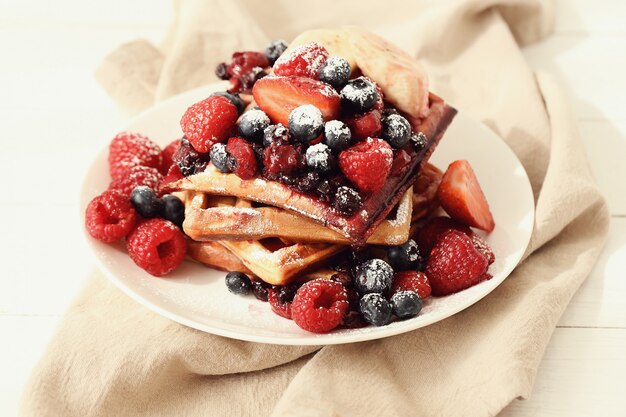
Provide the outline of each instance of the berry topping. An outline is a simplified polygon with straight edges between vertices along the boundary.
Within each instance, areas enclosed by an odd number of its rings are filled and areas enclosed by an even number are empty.
[[[422,308],[423,304],[422,298],[415,292],[411,291],[399,291],[390,298],[393,313],[400,319],[406,319],[418,315]]]
[[[227,287],[230,292],[234,294],[245,295],[249,293],[252,289],[252,284],[250,279],[245,273],[239,272],[233,271],[235,272],[229,272],[225,277],[225,282]]]
[[[495,223],[487,201],[476,176],[468,161],[464,160],[459,160],[450,164],[447,170],[443,176],[438,190],[437,195],[443,208],[452,218],[470,226],[475,227],[490,232],[494,229]]]
[[[352,137],[350,129],[343,121],[336,120],[327,121],[324,127],[324,143],[334,151],[339,152],[350,146]]]
[[[335,159],[329,147],[322,143],[321,143],[308,147],[305,154],[305,159],[308,166],[313,170],[323,173],[330,172],[335,166]]]
[[[382,130],[381,114],[379,110],[374,109],[364,114],[360,114],[349,116],[344,119],[347,125],[352,132],[352,136],[355,140],[360,141],[365,140],[370,137],[378,137]]]
[[[360,77],[349,81],[341,91],[341,102],[347,109],[358,113],[367,111],[372,108],[377,101],[378,97],[378,93],[375,84],[365,77]]]
[[[321,111],[313,105],[303,105],[296,108],[290,113],[288,121],[289,125],[289,129],[297,140],[304,143],[309,142],[321,135],[324,128],[324,120]]]
[[[313,192],[316,189],[320,182],[320,175],[315,172],[308,172],[302,177],[297,181],[296,186],[300,191],[307,193]]]
[[[127,249],[130,256],[136,264],[154,276],[162,276],[167,274],[177,268],[185,258],[187,249],[187,242],[185,237],[178,227],[166,220],[155,218],[146,221],[137,226],[128,236],[127,241]]]
[[[268,300],[271,306],[273,312],[280,316],[288,319],[292,319],[292,311],[291,313],[292,302],[296,294],[297,288],[293,285],[287,285],[285,286],[281,286],[268,289]]]
[[[162,162],[161,166],[160,171],[163,175],[167,174],[170,168],[174,164],[173,157],[176,152],[177,152],[181,145],[181,141],[178,139],[173,141],[164,148],[161,154],[162,156]]]
[[[266,113],[259,109],[251,109],[243,114],[239,121],[239,131],[242,136],[251,141],[261,141],[264,135],[264,131],[270,124],[270,120]]]
[[[267,46],[265,50],[265,54],[270,64],[273,65],[277,59],[281,56],[288,47],[288,43],[285,40],[279,39],[273,41]]]
[[[386,293],[390,290],[393,278],[394,272],[391,266],[386,262],[381,259],[375,258],[366,261],[357,267],[355,279],[355,287],[360,294],[373,293]]]
[[[118,190],[128,197],[136,186],[146,186],[152,188],[153,190],[157,190],[161,181],[162,177],[158,169],[144,166],[134,166],[127,172],[126,176],[118,181],[114,181],[111,185],[110,188]]]
[[[458,292],[489,278],[487,272],[488,262],[484,255],[475,248],[471,239],[463,233],[455,230],[449,230],[442,235],[433,248],[427,262],[425,271],[434,295],[440,296]]]
[[[201,154],[193,148],[187,139],[183,137],[181,140],[181,144],[177,152],[175,153],[173,158],[180,170],[180,173],[184,176],[189,176],[204,171],[209,161],[209,154]]]
[[[411,291],[415,292],[423,299],[429,297],[432,291],[427,277],[423,272],[413,271],[402,271],[395,274],[392,287],[391,294],[393,294],[399,291]]]
[[[309,104],[313,105],[321,111],[325,121],[335,119],[339,116],[340,104],[340,98],[336,91],[326,83],[302,77],[267,77],[256,82],[252,91],[255,101],[262,110],[266,112],[273,122],[288,125],[289,115],[296,108],[302,105]]]
[[[135,224],[136,220],[136,211],[132,206],[127,196],[115,190],[108,190],[91,200],[86,209],[85,218],[85,225],[90,235],[94,238],[108,243],[122,239],[131,231]]]
[[[358,192],[350,187],[344,186],[340,186],[337,190],[334,198],[333,207],[339,212],[348,216],[352,215],[361,207],[362,201],[360,196]]]
[[[402,245],[392,246],[387,249],[387,255],[389,264],[397,271],[403,271],[413,269],[420,269],[422,258],[417,243],[412,239],[410,239]]]
[[[127,132],[123,132],[116,135],[112,140],[109,146],[109,154],[108,158],[110,175],[113,181],[118,181],[125,177],[131,169],[136,166],[144,166],[161,169],[162,163],[161,148],[145,136],[137,133]]]
[[[137,212],[144,218],[151,218],[156,217],[160,214],[162,207],[162,201],[157,196],[155,192],[152,188],[145,186],[138,186],[133,189],[130,195],[130,201]]]
[[[436,242],[443,233],[451,229],[457,230],[468,235],[473,234],[470,228],[448,217],[440,216],[439,217],[435,217],[427,221],[417,233],[416,240],[420,249],[427,258]]]
[[[258,300],[266,302],[268,301],[268,290],[271,285],[259,279],[251,280],[252,290],[253,294]]]
[[[209,154],[212,163],[219,171],[223,173],[227,173],[231,171],[231,167],[234,166],[233,156],[228,153],[226,145],[222,143],[217,143],[212,146]]]
[[[268,74],[263,69],[269,66],[269,62],[264,53],[253,51],[247,51],[243,52],[235,52],[232,56],[232,62],[228,65],[225,63],[220,63],[215,70],[216,75],[223,80],[229,79],[231,83],[231,87],[228,92],[248,92],[257,80]]]
[[[341,152],[339,156],[339,165],[346,178],[352,182],[361,191],[367,193],[375,192],[381,189],[386,181],[391,168],[393,157],[393,152],[389,144],[381,139],[373,139],[371,138],[366,141],[358,143],[350,148]]]
[[[162,217],[165,219],[170,221],[181,228],[185,218],[185,207],[183,202],[179,198],[174,195],[169,194],[162,197]]]
[[[243,180],[250,179],[255,176],[257,169],[257,162],[255,153],[250,143],[244,139],[237,137],[229,138],[226,148],[227,152],[234,158],[233,172]]]
[[[296,172],[300,165],[300,154],[294,146],[285,144],[274,143],[265,148],[263,159],[265,170],[265,175],[272,178],[282,173],[287,175]]]
[[[382,130],[381,136],[393,147],[397,149],[405,146],[409,141],[411,133],[411,127],[408,121],[402,116],[398,114],[392,114],[383,119]]]
[[[388,324],[391,318],[392,309],[390,304],[381,294],[375,293],[370,293],[363,296],[360,301],[360,311],[364,319],[369,323],[375,326],[382,326]]]
[[[233,93],[225,91],[220,91],[222,92],[215,92],[210,95],[210,97],[219,96],[221,96],[227,98],[232,104],[236,106],[239,114],[243,113],[245,108],[245,104],[241,98],[238,93]]]
[[[427,143],[427,139],[425,135],[421,132],[414,134],[411,135],[410,140],[413,145],[418,152],[425,148],[425,147]]]
[[[344,86],[349,80],[351,69],[349,62],[344,58],[336,56],[331,56],[321,66],[318,73],[318,79],[331,85],[336,88]]]
[[[345,287],[351,287],[352,285],[352,278],[350,274],[346,271],[341,271],[332,275],[330,279],[335,282],[339,283]]]
[[[219,96],[213,96],[194,104],[186,110],[180,122],[182,130],[195,150],[202,153],[208,152],[212,145],[216,143],[225,141],[231,132],[238,116],[238,111],[236,106],[231,103],[227,98]]]
[[[319,44],[315,43],[300,45],[278,58],[274,64],[273,69],[275,74],[281,76],[297,76],[317,79],[318,72],[320,68],[327,59],[329,55],[327,50]]]
[[[281,142],[285,144],[291,142],[291,134],[288,128],[280,123],[276,125],[271,125],[264,129],[263,136],[263,145],[267,147],[271,144],[277,142],[281,145]]]
[[[293,300],[291,309],[292,317],[296,324],[305,330],[317,333],[327,333],[341,324],[343,317],[347,311],[349,306],[346,290],[341,284],[323,279],[317,279],[303,284],[298,290]]]

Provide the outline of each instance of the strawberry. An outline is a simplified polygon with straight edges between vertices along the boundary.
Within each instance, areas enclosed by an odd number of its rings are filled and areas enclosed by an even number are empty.
[[[450,164],[443,177],[437,193],[442,207],[452,218],[470,226],[475,227],[490,232],[494,229],[495,223],[486,199],[475,174],[468,161],[464,160],[458,160]]]
[[[187,109],[180,121],[181,127],[185,135],[195,150],[202,153],[208,152],[215,143],[226,141],[233,128],[238,117],[238,111],[236,106],[229,100],[222,96],[213,96],[192,105]]]
[[[348,116],[343,119],[350,129],[352,134],[352,138],[358,141],[367,139],[369,137],[377,137],[382,130],[381,115],[381,110],[374,109],[364,114],[359,114]]]
[[[487,273],[488,261],[482,253],[475,248],[471,239],[463,233],[456,230],[449,230],[442,235],[433,248],[427,263],[425,271],[434,295],[441,296],[457,292],[472,286],[490,277]]]
[[[281,123],[286,126],[289,124],[289,115],[295,108],[305,104],[312,104],[321,111],[325,121],[336,119],[339,113],[340,105],[340,98],[337,92],[327,84],[307,78],[299,77],[266,77],[257,81],[252,90],[255,102],[270,118],[275,123]]]
[[[394,276],[391,292],[392,295],[399,291],[414,291],[423,299],[427,298],[431,293],[431,288],[427,276],[422,272],[410,270],[397,272]]]
[[[232,155],[235,161],[235,165],[233,172],[242,179],[250,179],[254,177],[257,169],[257,162],[255,154],[250,143],[244,139],[237,137],[233,137],[228,140],[226,148],[227,152]]]
[[[347,178],[361,191],[367,193],[378,191],[385,183],[390,171],[393,159],[393,152],[389,144],[385,140],[374,138],[370,138],[363,142],[360,142],[353,146],[341,152],[339,156],[339,165],[341,170]]]
[[[427,221],[418,231],[415,238],[422,253],[427,256],[431,251],[441,234],[449,230],[457,230],[470,236],[472,233],[471,229],[463,224],[456,221],[448,217],[440,216],[439,217],[435,217]]]
[[[310,43],[308,44],[300,45],[279,57],[273,66],[274,74],[281,76],[297,76],[317,79],[319,70],[322,65],[328,59],[329,55],[328,51],[321,45],[317,43]]]

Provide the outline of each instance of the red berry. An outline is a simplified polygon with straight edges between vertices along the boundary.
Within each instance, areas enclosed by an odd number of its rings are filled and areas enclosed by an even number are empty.
[[[181,119],[181,127],[185,135],[195,150],[202,153],[209,152],[210,148],[216,143],[225,141],[231,133],[238,117],[238,111],[236,106],[224,96],[213,96],[194,104],[188,108]]]
[[[169,183],[177,181],[183,178],[184,178],[177,164],[172,164],[174,165],[171,165],[165,177],[161,180],[161,185],[169,184]]]
[[[328,59],[329,55],[328,51],[321,45],[317,43],[310,43],[308,44],[300,45],[280,56],[273,66],[274,74],[281,76],[298,76],[317,79],[319,70],[323,63]]]
[[[130,256],[136,264],[154,276],[163,276],[177,268],[185,258],[187,249],[187,242],[185,237],[178,227],[166,220],[155,218],[143,222],[130,233],[127,239],[127,249]]]
[[[473,233],[469,236],[474,246],[478,251],[484,255],[487,260],[490,266],[495,260],[495,256],[491,247],[487,243],[487,242],[478,235]]]
[[[305,330],[316,333],[326,333],[340,325],[344,316],[348,309],[349,305],[347,294],[345,288],[339,283],[323,279],[317,279],[303,284],[298,290],[294,298],[291,309],[292,317],[296,324]]]
[[[358,141],[365,140],[370,137],[374,138],[378,136],[382,130],[381,113],[378,109],[374,109],[364,114],[358,114],[346,117],[343,121],[347,124],[351,131],[353,138]]]
[[[244,139],[237,137],[233,137],[228,140],[226,148],[228,153],[234,157],[235,165],[233,172],[243,180],[250,179],[254,177],[257,170],[257,162],[255,154],[251,144]]]
[[[136,212],[127,196],[115,190],[108,190],[91,200],[86,209],[85,220],[85,224],[88,231],[91,236],[99,240],[106,242],[113,242],[122,239],[131,231],[135,224],[137,216]]]
[[[302,77],[265,77],[256,82],[252,90],[255,102],[270,118],[275,123],[281,123],[287,127],[289,123],[289,116],[292,110],[302,105],[309,104],[313,105],[321,111],[325,121],[336,119],[339,114],[340,106],[340,98],[337,92],[330,86],[322,82]]]
[[[263,155],[263,162],[265,169],[265,173],[268,177],[272,178],[282,173],[283,174],[288,175],[296,171],[300,165],[300,160],[301,156],[297,149],[292,145],[285,145],[277,143],[273,143],[265,148]]]
[[[495,223],[487,201],[476,176],[468,161],[464,160],[459,160],[451,163],[442,178],[441,184],[438,189],[438,197],[442,207],[453,218],[467,225],[481,229],[490,232],[494,229]]]
[[[181,146],[181,141],[178,139],[173,141],[164,148],[161,154],[162,156],[162,163],[160,168],[160,172],[164,175],[166,175],[171,167],[174,163],[173,156]]]
[[[428,256],[441,234],[451,229],[459,231],[468,235],[468,236],[472,234],[471,229],[463,224],[448,217],[440,216],[439,217],[435,217],[427,221],[418,231],[415,239],[421,252],[425,255]]]
[[[231,64],[229,65],[227,70],[230,75],[239,78],[248,74],[253,68],[258,67],[262,69],[269,66],[269,62],[265,54],[257,51],[246,51],[233,53]]]
[[[109,154],[108,158],[110,175],[114,181],[119,180],[125,176],[130,169],[135,166],[146,166],[159,169],[162,164],[161,148],[145,136],[138,133],[126,132],[121,132],[113,138],[109,146]]]
[[[391,295],[392,295],[399,291],[414,291],[423,299],[427,298],[431,293],[431,288],[427,277],[423,272],[408,270],[410,271],[402,271],[395,274],[392,286]]]
[[[425,271],[432,289],[433,295],[441,296],[457,292],[472,286],[491,277],[487,274],[488,262],[484,255],[475,248],[471,239],[465,234],[456,230],[449,230],[442,235],[433,248],[427,263]]]
[[[130,196],[130,194],[135,187],[142,185],[147,186],[156,191],[160,184],[162,177],[158,169],[144,166],[134,166],[127,172],[125,177],[117,181],[112,182],[109,189],[116,189],[126,196]]]
[[[384,185],[389,174],[393,159],[393,152],[389,144],[382,139],[370,138],[365,141],[358,143],[350,148],[341,152],[339,156],[339,165],[346,178],[356,185],[359,190],[366,193],[376,192]]]

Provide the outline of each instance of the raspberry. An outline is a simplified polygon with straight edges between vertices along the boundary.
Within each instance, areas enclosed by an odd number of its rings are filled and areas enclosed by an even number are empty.
[[[328,51],[321,45],[317,43],[310,43],[302,45],[296,47],[290,51],[281,55],[277,60],[273,66],[274,74],[282,76],[300,76],[314,79],[318,79],[318,73],[320,68],[329,57]]]
[[[238,111],[235,105],[229,100],[222,96],[213,96],[194,104],[188,108],[181,119],[181,127],[185,135],[195,150],[202,153],[208,152],[213,144],[225,141],[232,131],[238,116]]]
[[[127,249],[130,256],[136,264],[154,276],[163,276],[177,268],[185,258],[187,249],[187,242],[185,237],[178,227],[166,220],[155,218],[143,222],[130,233],[127,239]]]
[[[257,163],[255,153],[250,143],[244,139],[237,137],[231,137],[228,141],[226,148],[227,152],[234,158],[235,164],[234,162],[233,172],[243,180],[254,178],[257,168]]]
[[[440,216],[439,217],[435,217],[427,221],[424,225],[417,233],[416,240],[421,251],[424,256],[428,256],[441,234],[451,229],[456,230],[468,235],[473,234],[470,228],[448,217]]]
[[[326,333],[340,325],[344,316],[347,311],[349,306],[347,294],[345,288],[339,283],[322,279],[317,279],[303,284],[298,290],[294,298],[291,309],[293,319],[297,325],[305,330],[316,333]]]
[[[427,298],[432,292],[427,276],[422,272],[414,271],[410,271],[402,271],[395,274],[393,281],[391,293],[392,295],[399,291],[414,291],[423,299]]]
[[[296,171],[300,165],[301,155],[293,145],[282,145],[278,143],[273,143],[265,148],[263,158],[265,168],[265,172],[268,177],[273,177],[279,174],[290,174]]]
[[[172,165],[171,165],[165,177],[162,179],[161,184],[162,185],[177,181],[183,178],[185,178],[184,177],[181,172],[179,167],[175,164],[174,164]]]
[[[280,316],[288,319],[292,319],[292,313],[291,309],[293,300],[297,290],[295,286],[291,285],[279,286],[268,289],[268,300],[271,306],[273,312]]]
[[[126,196],[129,196],[133,189],[138,186],[146,186],[152,188],[153,190],[157,190],[161,181],[162,177],[158,169],[144,166],[134,166],[127,172],[125,177],[117,181],[112,182],[110,188],[118,190]]]
[[[433,248],[427,263],[425,271],[432,289],[433,295],[441,296],[457,292],[472,286],[491,277],[487,274],[488,262],[484,255],[475,248],[471,239],[465,234],[456,230],[449,230],[442,234]]]
[[[108,159],[111,178],[115,181],[122,179],[133,166],[146,166],[160,169],[162,164],[161,148],[145,136],[138,133],[126,132],[122,132],[114,137],[109,146],[109,154]]]
[[[163,175],[167,174],[173,163],[174,165],[173,157],[179,148],[181,144],[181,140],[174,140],[164,148],[162,152],[161,151],[162,161],[160,171]]]
[[[91,236],[99,240],[110,243],[122,239],[131,231],[135,224],[137,216],[136,212],[127,196],[115,190],[108,190],[91,200],[86,209],[85,218],[85,224],[88,231]]]
[[[385,183],[390,171],[393,159],[393,152],[389,144],[381,139],[375,139],[369,138],[366,142],[361,142],[340,153],[339,158],[339,165],[346,178],[356,185],[359,190],[366,193],[375,192],[379,190]]]

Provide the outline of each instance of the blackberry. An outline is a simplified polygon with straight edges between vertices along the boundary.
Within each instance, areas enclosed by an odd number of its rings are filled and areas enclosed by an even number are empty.
[[[318,185],[316,189],[318,195],[321,200],[328,203],[332,201],[333,188],[329,180],[322,180]]]
[[[185,218],[185,207],[182,201],[177,197],[173,195],[169,194],[162,197],[162,209],[161,216],[165,219],[170,221],[175,224],[181,228]]]
[[[283,125],[279,123],[275,125],[271,125],[265,128],[263,132],[263,146],[267,147],[273,143],[277,142],[288,143],[291,141],[291,135],[288,128]]]
[[[158,198],[153,189],[147,186],[137,186],[132,191],[130,195],[130,201],[137,212],[144,218],[153,218],[158,216],[162,207],[162,201]]]
[[[303,192],[308,193],[313,192],[319,184],[320,180],[320,175],[315,172],[308,172],[307,174],[300,178],[296,184],[297,189]]]
[[[360,77],[349,81],[341,91],[341,102],[347,109],[357,113],[365,112],[372,108],[378,99],[378,94],[375,85],[370,81],[364,77]]]
[[[187,138],[183,137],[181,140],[181,145],[173,157],[173,161],[177,164],[183,176],[187,176],[204,171],[209,161],[209,154],[200,154],[192,147]]]
[[[259,279],[256,279],[251,281],[253,295],[259,300],[266,302],[268,301],[268,288],[270,288],[270,285]]]
[[[382,138],[386,140],[391,146],[397,149],[404,147],[409,141],[411,133],[411,127],[406,118],[398,114],[392,114],[383,119]]]
[[[349,187],[345,186],[340,186],[337,190],[335,194],[334,201],[333,205],[336,210],[343,214],[350,216],[354,214],[358,209],[362,203],[361,197],[357,191]]]
[[[245,274],[241,272],[234,271],[228,273],[225,278],[225,282],[228,289],[232,293],[241,295],[245,295],[249,293],[252,289],[252,284],[249,277]]]
[[[366,321],[375,326],[382,326],[388,324],[391,318],[392,309],[389,303],[381,294],[375,293],[371,293],[363,296],[360,301],[360,311]]]
[[[235,161],[233,157],[228,152],[224,143],[216,143],[211,147],[210,152],[210,158],[212,163],[220,172],[227,173],[232,171],[234,166]]]
[[[403,319],[413,317],[419,314],[423,306],[423,302],[420,296],[415,291],[397,291],[391,298],[392,311],[398,318]]]
[[[324,121],[322,113],[318,108],[309,104],[297,107],[289,114],[289,129],[296,140],[304,143],[309,142],[321,135],[324,129]]]
[[[324,143],[334,151],[339,152],[349,147],[351,143],[352,136],[349,128],[343,121],[336,120],[327,121],[324,127]]]
[[[387,249],[387,255],[389,264],[397,271],[401,271],[421,269],[422,258],[417,244],[414,239],[410,239],[402,245],[392,246]]]
[[[419,133],[411,135],[410,140],[413,145],[418,152],[424,149],[427,143],[427,139],[425,135],[421,132],[419,132]]]
[[[228,80],[230,76],[228,73],[228,66],[225,62],[221,62],[216,66],[215,73],[218,78],[222,80]]]
[[[296,294],[298,287],[292,284],[287,285],[274,287],[277,292],[276,293],[278,301],[282,304],[291,303]]]
[[[329,147],[326,144],[320,143],[311,146],[306,150],[305,157],[306,163],[312,170],[324,173],[332,171],[336,164],[335,159]]]
[[[343,285],[346,286],[351,286],[352,284],[352,278],[350,274],[346,271],[342,271],[336,273],[332,275],[330,279],[333,281],[338,282]]]
[[[263,140],[264,131],[270,124],[270,120],[266,113],[259,109],[251,109],[242,115],[239,122],[239,131],[244,138],[254,142]]]
[[[221,96],[227,98],[232,104],[236,106],[238,111],[240,115],[242,114],[245,108],[245,104],[239,95],[240,94],[223,91],[221,92],[215,92],[210,95],[211,97],[216,96]]]
[[[287,41],[280,39],[272,41],[265,49],[265,54],[270,64],[273,65],[274,63],[284,52],[288,46]]]
[[[336,56],[331,56],[323,63],[318,72],[318,78],[319,80],[327,83],[336,88],[343,86],[348,82],[351,71],[350,63],[344,58]]]
[[[394,272],[391,266],[381,259],[375,258],[364,262],[356,268],[355,285],[360,294],[375,293],[380,293],[385,294],[390,290],[393,278]]]

